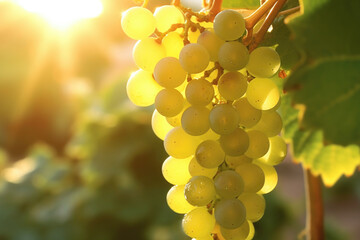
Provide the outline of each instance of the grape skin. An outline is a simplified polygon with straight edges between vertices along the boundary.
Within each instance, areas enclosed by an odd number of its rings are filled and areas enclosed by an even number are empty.
[[[218,202],[215,206],[215,218],[217,223],[222,227],[229,229],[234,229],[239,227],[243,224],[246,219],[246,211],[244,206],[239,199],[223,199]]]
[[[220,48],[218,56],[219,60],[219,64],[225,69],[229,71],[236,71],[241,69],[245,67],[248,62],[249,56],[248,50],[242,43],[234,41],[235,42],[225,42]]]
[[[209,53],[207,52],[206,48],[199,44],[195,43],[192,43],[185,46],[184,46],[180,53],[179,58],[181,64],[185,71],[189,73],[199,73],[205,70],[209,63],[210,59]]]
[[[138,40],[143,39],[150,36],[154,31],[156,26],[156,22],[154,17],[152,13],[148,9],[141,7],[132,7],[122,13],[121,24],[122,28],[126,35],[133,39]]]
[[[216,192],[213,180],[205,176],[193,176],[188,182],[185,186],[184,194],[186,199],[191,205],[196,206],[204,206],[211,202],[213,200],[214,200],[216,196]]]
[[[245,30],[245,21],[242,15],[236,11],[228,9],[224,10],[217,14],[214,20],[214,29],[216,34],[221,38],[226,41],[235,40],[241,37],[243,34]]]

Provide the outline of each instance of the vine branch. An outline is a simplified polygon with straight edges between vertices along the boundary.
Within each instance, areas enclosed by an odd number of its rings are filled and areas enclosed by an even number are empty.
[[[325,240],[324,233],[324,223],[323,225],[324,217],[324,213],[322,195],[322,184],[321,180],[319,176],[314,176],[309,169],[304,169],[305,180],[306,194],[306,207],[307,211],[306,228],[307,235],[306,240]]]
[[[250,52],[257,47],[260,42],[261,42],[267,31],[270,26],[278,14],[280,10],[286,1],[287,0],[278,0],[273,6],[267,16],[263,24],[259,30],[256,34],[252,42],[249,47],[249,50]],[[264,5],[271,0],[267,0],[262,6],[266,6]]]

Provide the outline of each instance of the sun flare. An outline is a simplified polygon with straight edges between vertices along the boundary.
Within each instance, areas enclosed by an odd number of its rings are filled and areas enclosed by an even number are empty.
[[[63,30],[80,21],[80,20],[92,18],[99,16],[103,10],[103,6],[101,0],[13,0],[13,1],[28,11],[37,14],[42,17],[50,24],[54,27],[58,29]]]

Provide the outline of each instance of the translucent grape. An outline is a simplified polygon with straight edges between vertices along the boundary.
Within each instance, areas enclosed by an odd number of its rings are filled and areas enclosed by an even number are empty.
[[[210,61],[214,61],[214,62],[218,61],[218,53],[221,46],[224,42],[224,40],[223,40],[217,36],[214,32],[210,30],[206,30],[201,33],[197,40],[197,43],[200,44],[206,48],[210,56]]]
[[[181,64],[185,71],[189,73],[197,73],[201,72],[206,69],[209,63],[210,58],[209,54],[206,49],[206,48],[199,44],[195,43],[191,43],[183,47],[183,48],[180,53],[179,58]]]
[[[196,151],[195,155],[196,159],[200,165],[206,168],[215,168],[219,166],[224,160],[225,156],[225,154],[220,145],[217,141],[211,140],[207,140],[201,143],[200,143],[196,150]]]
[[[168,192],[166,198],[168,206],[175,212],[181,214],[185,214],[196,208],[196,207],[188,203],[188,202],[185,198],[184,193],[185,185],[176,185],[178,186],[173,186]]]
[[[164,141],[164,145],[165,149],[168,154],[169,155],[175,158],[180,158],[180,159],[189,157],[195,153],[196,148],[200,142],[200,140],[198,137],[192,136],[188,134],[180,127],[175,127],[167,134]]]
[[[238,128],[239,121],[239,117],[237,111],[231,106],[233,105],[225,104],[219,104],[214,107],[210,112],[209,118],[210,120],[210,126],[213,131],[219,134],[229,134],[233,132],[234,130]]]
[[[255,130],[251,130],[247,132],[247,133],[249,137],[249,146],[245,154],[247,156],[254,159],[255,158],[259,158],[265,155],[267,152],[269,148],[269,140],[267,136],[262,132]]]
[[[269,138],[270,144],[270,146],[268,152],[262,157],[258,160],[269,165],[276,165],[280,163],[285,159],[287,152],[287,146],[283,138],[279,136],[277,136]]]
[[[246,94],[247,99],[252,106],[258,109],[263,110],[268,110],[274,107],[278,103],[280,96],[278,88],[274,82],[272,80],[264,78],[254,78],[248,85],[247,91]]]
[[[181,120],[183,112],[189,107],[191,106],[188,101],[185,100],[184,102],[184,106],[180,113],[175,116],[171,117],[166,117],[167,122],[172,126],[174,127],[181,126]]]
[[[279,134],[281,130],[283,125],[281,117],[276,111],[264,111],[261,116],[260,120],[252,129],[260,131],[264,133],[269,137],[271,137],[275,136]]]
[[[235,169],[236,172],[240,175],[243,180],[244,184],[244,192],[257,192],[264,186],[265,178],[264,172],[262,170],[258,165],[251,163],[243,163],[245,164],[238,165]]]
[[[241,69],[245,67],[248,61],[249,56],[248,49],[241,43],[236,41],[234,42],[225,42],[220,48],[218,55],[220,65],[225,69],[229,71],[236,71]]]
[[[127,94],[130,100],[136,105],[145,107],[154,104],[155,98],[159,91],[162,89],[160,85],[159,86],[153,78],[152,74],[146,71],[139,69],[139,70],[131,74],[126,87]]]
[[[189,164],[189,169],[188,169],[192,177],[193,176],[205,176],[211,178],[213,178],[217,172],[218,170],[218,168],[205,168],[200,165],[197,161],[195,157],[193,157]]]
[[[216,191],[219,196],[224,199],[236,198],[238,196],[243,192],[244,188],[244,184],[242,179],[240,175],[236,172],[232,170],[226,170],[218,173],[215,178],[214,181]]]
[[[233,106],[237,111],[239,115],[239,124],[244,127],[249,128],[253,127],[256,123],[258,123],[261,117],[262,113],[262,111],[253,107],[248,101],[246,97],[244,97],[237,100],[233,103]]]
[[[170,32],[164,37],[162,41],[162,45],[164,46],[166,52],[166,56],[175,57],[175,58],[179,58],[180,51],[181,51],[184,46],[183,40],[179,33],[175,32]]]
[[[250,231],[250,226],[249,221],[244,221],[241,225],[240,227],[233,229],[229,229],[221,227],[220,229],[223,236],[226,240],[246,240],[249,235]]]
[[[253,163],[260,167],[264,173],[265,179],[265,181],[263,187],[257,192],[260,194],[265,194],[270,192],[276,187],[278,180],[278,176],[276,171],[274,167],[263,163],[257,160],[254,160]]]
[[[166,57],[162,59],[156,64],[154,71],[154,77],[158,84],[166,88],[175,88],[179,86],[185,81],[187,73],[184,71],[178,59],[173,57]]]
[[[243,164],[244,163],[251,163],[252,161],[252,159],[244,155],[238,156],[228,156],[228,154],[225,158],[225,161],[230,168],[234,169],[239,165]]]
[[[136,43],[133,49],[133,58],[135,62],[138,67],[149,72],[153,72],[154,68],[158,61],[159,61],[166,56],[165,48],[160,44],[153,38],[144,38]]]
[[[192,205],[197,206],[204,206],[211,202],[211,201],[215,199],[216,195],[215,187],[214,184],[213,180],[205,176],[193,176],[188,182],[185,186],[185,190],[184,191],[186,200]]]
[[[248,135],[243,129],[239,128],[236,128],[232,133],[228,134],[221,135],[219,141],[222,148],[227,155],[232,156],[239,156],[245,153],[247,150],[249,146],[249,139]]]
[[[131,8],[130,8],[126,11],[122,13],[121,24],[122,28],[126,35],[128,35],[130,38],[138,40],[143,39],[151,35],[154,31],[156,26],[156,22],[154,17],[152,13],[148,9],[140,7],[133,7]]]
[[[197,80],[193,80],[189,82],[185,90],[186,99],[193,105],[205,106],[209,104],[212,100],[214,96],[214,89],[211,83],[207,81],[204,79],[201,79]]]
[[[244,206],[239,199],[223,199],[218,202],[215,206],[215,213],[214,213],[216,221],[220,226],[229,229],[234,229],[239,227],[243,224],[246,219],[246,211]]]
[[[158,112],[162,115],[167,117],[171,117],[175,116],[180,113],[183,108],[184,104],[184,99],[180,92],[175,89],[162,89],[157,95],[155,99],[155,107]]]
[[[189,174],[188,166],[192,158],[193,157],[189,157],[184,159],[178,159],[170,156],[163,162],[162,167],[162,173],[165,179],[165,180],[174,185],[183,185],[187,183],[191,177],[190,172]]]
[[[203,140],[201,141],[210,140],[219,140],[219,138],[220,136],[210,129],[206,132],[206,133],[198,137],[201,139]]]
[[[210,235],[201,236],[203,237],[192,238],[192,240],[213,240],[213,236],[209,234]]]
[[[209,123],[209,115],[210,111],[208,108],[201,106],[192,106],[190,107],[184,111],[181,119],[181,123],[182,127],[187,133],[191,135],[198,136],[206,133],[209,129],[210,128]]]
[[[221,96],[227,100],[235,100],[243,96],[246,91],[247,87],[247,79],[244,75],[239,72],[227,72],[220,77],[218,84],[218,89]]]
[[[154,132],[156,136],[160,138],[162,140],[164,140],[166,135],[166,134],[174,127],[169,124],[164,116],[163,116],[155,109],[153,113],[151,123],[153,132]]]
[[[249,56],[249,60],[247,65],[246,68],[251,75],[258,78],[268,78],[273,76],[279,70],[280,66],[280,58],[278,54],[273,48],[269,47],[259,47],[252,51]]]
[[[176,7],[172,5],[165,5],[155,9],[154,15],[156,22],[156,27],[160,32],[164,32],[168,31],[173,24],[184,23],[184,16],[182,12]]]
[[[192,238],[203,237],[210,234],[214,227],[216,222],[214,216],[209,213],[207,208],[205,207],[199,207],[194,209],[188,213],[184,215],[184,217],[182,221],[182,226],[185,233],[187,235]]]
[[[258,221],[263,217],[265,209],[265,200],[263,196],[259,194],[253,193],[242,193],[238,198],[243,204],[245,206],[246,212],[246,218],[251,221],[254,222]]]
[[[241,37],[243,34],[245,30],[245,21],[242,15],[238,12],[234,10],[226,9],[228,10],[224,10],[217,14],[214,20],[214,29],[216,34],[221,38],[228,41],[231,40],[235,40]]]

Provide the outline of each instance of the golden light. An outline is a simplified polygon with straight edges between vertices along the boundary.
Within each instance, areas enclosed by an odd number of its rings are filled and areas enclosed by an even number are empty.
[[[11,0],[28,11],[37,14],[46,20],[50,24],[54,27],[58,29],[63,30],[80,21],[80,20],[92,18],[99,16],[103,10],[103,6],[101,0]]]

